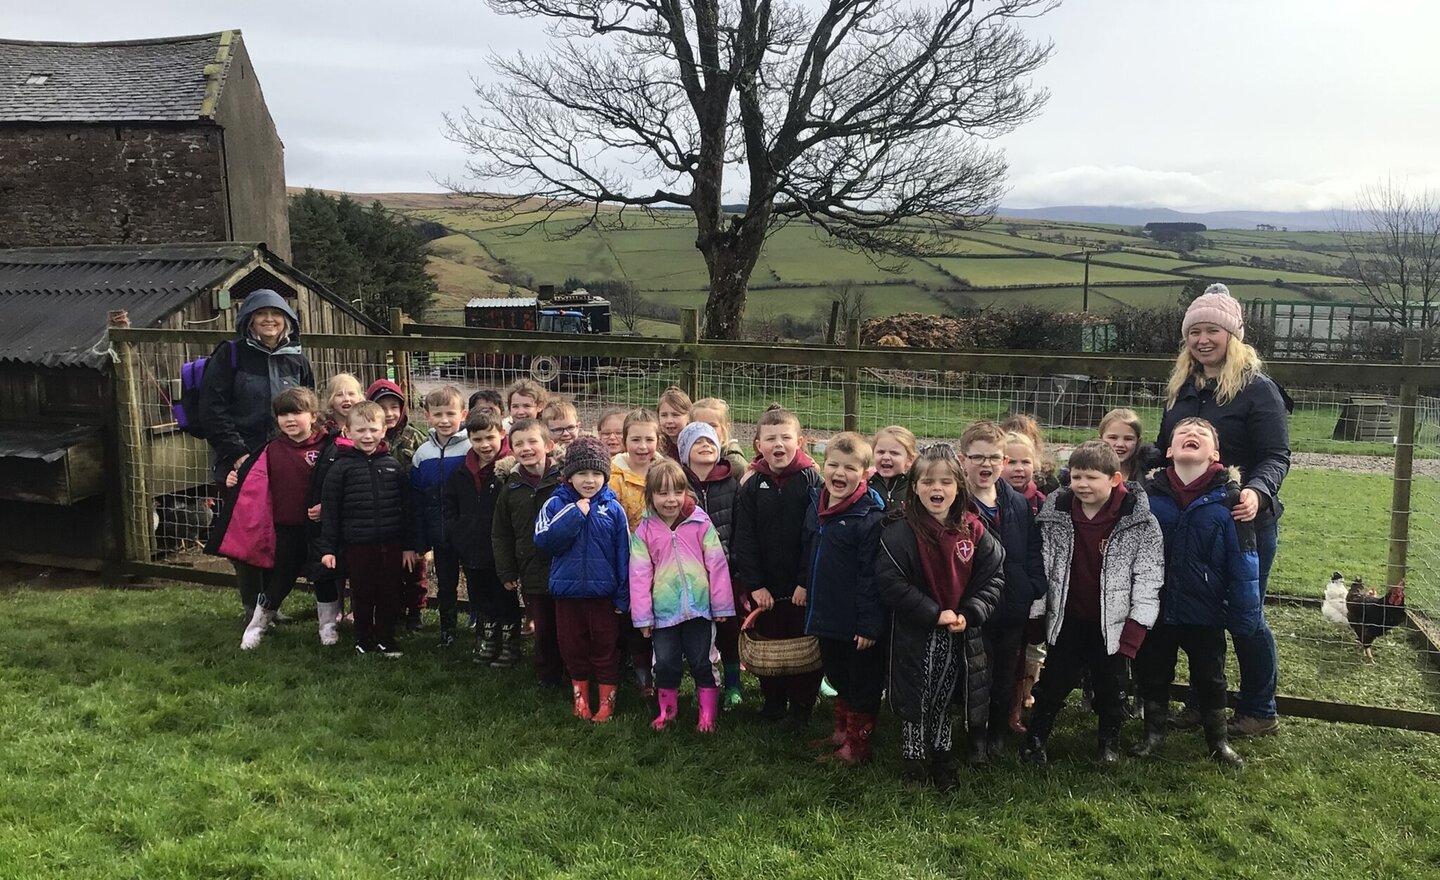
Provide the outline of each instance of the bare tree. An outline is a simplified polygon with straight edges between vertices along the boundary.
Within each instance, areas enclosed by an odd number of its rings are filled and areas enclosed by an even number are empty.
[[[1343,238],[1349,257],[1344,268],[1363,288],[1368,299],[1383,310],[1392,324],[1402,327],[1430,328],[1440,319],[1440,214],[1440,197],[1428,189],[1412,194],[1389,180],[1361,190],[1351,211],[1343,217]]]
[[[768,233],[791,220],[808,219],[836,244],[876,254],[912,254],[938,249],[946,229],[963,228],[992,215],[1002,190],[1007,164],[984,140],[1007,132],[1037,114],[1047,96],[1027,82],[1052,51],[1022,34],[1017,20],[1047,12],[1058,0],[833,0],[819,7],[785,0],[487,0],[497,13],[546,18],[553,40],[545,57],[491,57],[496,82],[476,84],[477,106],[447,120],[448,135],[471,153],[468,171],[481,186],[461,192],[522,188],[513,197],[486,196],[491,208],[548,218],[561,208],[590,205],[589,223],[623,222],[624,210],[681,206],[692,211],[710,281],[704,332],[715,339],[738,337],[750,277]],[[737,189],[726,176],[747,187],[743,209],[727,212],[723,199]],[[620,212],[601,212],[602,204],[620,205]]]
[[[633,284],[627,281],[615,283],[608,293],[608,297],[611,304],[614,315],[629,332],[633,333],[637,332],[638,321],[641,317],[640,312],[643,303],[643,299]]]
[[[835,282],[830,285],[829,290],[833,298],[831,305],[820,305],[816,307],[815,318],[822,336],[828,338],[832,336],[830,325],[833,312],[833,303],[839,303],[837,326],[833,334],[836,339],[844,340],[844,330],[851,320],[863,321],[870,316],[871,302],[864,287],[855,281],[849,279]]]

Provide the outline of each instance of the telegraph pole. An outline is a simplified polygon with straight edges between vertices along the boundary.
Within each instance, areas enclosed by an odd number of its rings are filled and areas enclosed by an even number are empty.
[[[1088,298],[1090,267],[1090,260],[1091,252],[1086,250],[1084,256],[1085,256],[1084,273],[1084,283],[1082,295],[1082,312],[1088,313]]]

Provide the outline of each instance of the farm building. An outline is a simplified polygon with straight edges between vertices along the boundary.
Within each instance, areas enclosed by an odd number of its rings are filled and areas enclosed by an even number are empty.
[[[71,43],[0,40],[0,247],[171,242],[264,241],[285,260],[290,254],[283,148],[238,29],[204,35],[107,43]]]
[[[0,522],[0,559],[96,569],[120,558],[121,450],[114,359],[107,328],[111,314],[124,310],[133,328],[234,330],[235,313],[247,294],[262,287],[276,290],[293,303],[304,333],[367,335],[386,332],[346,302],[276,257],[261,243],[179,243],[148,246],[91,246],[0,250]],[[183,528],[187,517],[207,496],[208,446],[176,429],[168,405],[177,395],[181,363],[207,352],[203,347],[166,344],[141,349],[135,364],[141,449],[162,540],[167,529]],[[311,353],[319,382],[340,368],[374,376],[382,365],[355,361],[379,356],[357,351],[322,363]]]

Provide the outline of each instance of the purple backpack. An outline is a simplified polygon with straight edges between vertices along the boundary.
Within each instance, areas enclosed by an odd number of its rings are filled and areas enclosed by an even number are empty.
[[[198,438],[204,439],[206,434],[202,419],[201,401],[205,371],[211,357],[202,357],[183,364],[181,368],[181,392],[178,400],[171,403],[172,414],[178,427],[187,433]],[[236,342],[231,340],[226,343],[230,353],[230,364],[232,371],[238,367],[238,356]]]

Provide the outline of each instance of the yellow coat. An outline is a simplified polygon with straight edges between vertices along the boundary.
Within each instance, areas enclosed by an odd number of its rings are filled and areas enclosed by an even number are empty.
[[[646,507],[645,496],[645,477],[631,469],[627,453],[621,453],[614,456],[611,467],[612,472],[609,484],[626,513],[629,530],[633,533],[638,525]]]

